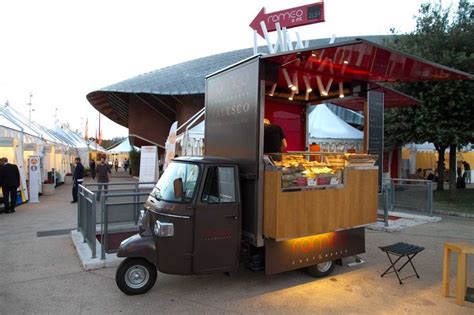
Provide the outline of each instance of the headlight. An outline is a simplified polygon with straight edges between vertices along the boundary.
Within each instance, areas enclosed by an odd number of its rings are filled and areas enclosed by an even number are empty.
[[[138,225],[141,226],[142,226],[145,215],[146,215],[145,210],[140,210],[139,214],[138,215]]]
[[[158,221],[160,220],[156,220],[154,227],[154,231],[156,236],[161,237],[167,237],[174,236],[174,227],[173,223],[163,222]]]
[[[140,210],[139,214],[138,215],[137,221],[139,229],[139,234],[143,236],[151,236],[152,234],[150,218],[150,212],[146,210]]]

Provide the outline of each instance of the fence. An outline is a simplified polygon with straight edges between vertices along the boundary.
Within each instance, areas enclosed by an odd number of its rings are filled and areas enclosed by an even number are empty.
[[[101,201],[102,216],[101,225],[101,259],[105,259],[105,253],[110,253],[109,246],[109,232],[114,231],[125,231],[130,230],[130,227],[137,227],[138,215],[139,211],[143,206],[150,192],[140,192],[127,193],[109,193],[102,196]]]
[[[78,229],[82,234],[92,253],[92,258],[96,258],[96,248],[97,236],[100,235],[101,255],[101,259],[105,259],[105,253],[109,252],[108,247],[108,239],[111,232],[116,232],[122,230],[136,230],[138,214],[155,182],[122,182],[120,183],[109,183],[104,188],[103,184],[97,184],[79,185],[78,216]]]
[[[433,191],[432,182],[428,180],[404,179],[393,178],[391,179],[384,179],[382,183],[382,192],[379,199],[379,208],[384,209],[384,220],[386,227],[388,223],[388,211],[413,212],[420,212],[432,216],[433,210]]]
[[[92,253],[92,258],[96,258],[96,197],[95,193],[90,190],[83,185],[79,185],[78,190],[78,230],[82,233],[84,240],[90,248]]]

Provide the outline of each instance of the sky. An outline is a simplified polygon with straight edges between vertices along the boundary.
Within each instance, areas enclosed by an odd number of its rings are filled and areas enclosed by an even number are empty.
[[[234,1],[212,0],[191,1],[125,0],[17,0],[0,2],[0,107],[7,102],[28,117],[28,104],[32,93],[32,119],[50,127],[54,122],[55,112],[59,121],[83,132],[87,120],[89,136],[95,136],[99,114],[85,98],[88,93],[101,88],[144,73],[182,62],[214,54],[253,46],[253,30],[248,26],[263,6],[267,13],[319,1],[245,0]],[[297,30],[302,39],[364,35],[384,35],[390,33],[390,28],[394,28],[400,33],[409,32],[415,29],[415,18],[421,3],[433,3],[437,0],[325,0],[325,22],[297,28],[290,30],[294,39]],[[102,122],[103,137],[107,139],[128,135],[128,130],[103,117]],[[457,6],[457,0],[441,0],[444,6]],[[260,38],[259,45],[265,45],[264,40]]]

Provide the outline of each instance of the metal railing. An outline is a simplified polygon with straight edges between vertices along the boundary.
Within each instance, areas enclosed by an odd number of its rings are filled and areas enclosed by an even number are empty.
[[[388,226],[388,211],[413,212],[421,212],[432,216],[433,212],[433,188],[432,181],[426,180],[390,178],[392,179],[383,179],[379,201],[379,209],[383,209],[385,226]]]
[[[77,215],[78,221],[78,231],[80,231],[83,236],[83,241],[88,244],[91,250],[92,254],[92,258],[96,258],[96,197],[95,193],[90,190],[82,185],[79,185],[78,190],[78,211]]]
[[[79,185],[78,194],[78,230],[82,233],[84,240],[90,247],[92,254],[92,258],[96,258],[96,237],[100,234],[101,259],[105,259],[105,253],[109,253],[108,246],[108,240],[110,232],[126,228],[130,230],[137,227],[138,214],[146,199],[155,183],[153,182],[122,182],[118,183],[107,183],[107,189],[99,189],[99,185],[105,185],[101,183],[94,183],[83,185]]]
[[[110,230],[109,227],[115,227],[115,230],[130,230],[131,227],[136,228],[138,225],[138,214],[150,192],[134,192],[132,193],[109,193],[102,196],[101,201],[102,216],[101,225],[101,259],[105,259],[105,254],[114,252],[109,249],[108,239]]]

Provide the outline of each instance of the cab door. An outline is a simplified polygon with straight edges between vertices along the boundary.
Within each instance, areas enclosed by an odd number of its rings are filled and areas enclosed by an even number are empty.
[[[221,271],[226,271],[237,270],[239,263],[241,211],[240,208],[240,195],[238,184],[238,170],[236,166],[216,166],[210,165],[206,167],[204,181],[195,212],[194,218],[195,222],[195,230],[193,257],[193,273],[197,274]]]

